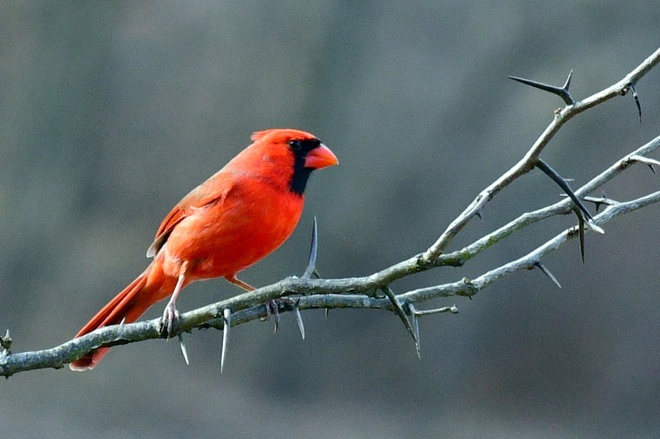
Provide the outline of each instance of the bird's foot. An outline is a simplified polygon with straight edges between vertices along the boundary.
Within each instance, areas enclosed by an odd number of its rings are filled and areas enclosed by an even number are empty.
[[[261,318],[262,321],[269,321],[271,314],[273,315],[275,324],[274,328],[274,332],[277,332],[279,325],[279,300],[273,299],[265,303],[266,309],[266,313],[267,311],[266,317]]]
[[[173,327],[179,317],[179,313],[174,303],[170,301],[165,308],[163,312],[162,320],[161,325],[161,332],[165,332],[169,339],[172,335]]]

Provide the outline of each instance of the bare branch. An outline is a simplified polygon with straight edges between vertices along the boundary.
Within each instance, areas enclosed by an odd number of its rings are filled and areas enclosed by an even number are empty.
[[[660,61],[660,49],[658,49],[640,65],[615,84],[573,105],[567,106],[555,113],[554,119],[521,160],[494,182],[481,192],[469,206],[453,221],[439,238],[424,254],[423,259],[430,264],[442,254],[454,238],[474,215],[482,210],[486,203],[490,201],[496,194],[520,176],[530,171],[535,165],[538,158],[545,147],[564,124],[573,117],[590,108],[607,101],[617,96],[624,95],[629,89],[629,84],[635,84]]]
[[[224,330],[221,360],[221,371],[224,367],[230,327],[267,317],[272,303],[274,313],[294,311],[304,339],[304,330],[299,311],[310,309],[347,308],[387,310],[399,316],[414,339],[418,355],[420,354],[418,317],[433,314],[458,312],[454,306],[419,311],[414,305],[433,299],[455,296],[472,296],[496,281],[517,271],[538,268],[557,284],[557,280],[541,262],[542,258],[578,235],[579,226],[568,228],[524,256],[493,269],[473,279],[464,278],[455,282],[418,289],[395,295],[390,285],[397,280],[424,271],[445,266],[461,266],[487,248],[500,242],[520,229],[553,216],[569,213],[580,199],[607,205],[606,209],[594,216],[591,229],[598,230],[599,226],[620,215],[660,202],[660,191],[624,202],[586,196],[637,163],[652,166],[660,162],[647,156],[660,146],[660,136],[620,159],[574,192],[574,200],[565,198],[551,205],[522,215],[461,249],[447,253],[447,248],[471,218],[479,214],[488,201],[515,180],[537,166],[541,152],[561,127],[574,116],[612,98],[626,93],[660,61],[660,48],[655,53],[613,86],[557,111],[553,120],[521,160],[481,192],[426,251],[367,276],[339,279],[314,279],[317,240],[315,227],[308,266],[302,278],[291,277],[271,285],[182,314],[174,323],[169,334],[161,333],[161,319],[105,327],[56,347],[34,352],[12,353],[10,333],[0,339],[0,375],[8,377],[18,372],[43,368],[59,368],[101,346],[113,346],[150,339],[162,338],[211,327]],[[179,337],[183,354],[187,361],[184,342]]]

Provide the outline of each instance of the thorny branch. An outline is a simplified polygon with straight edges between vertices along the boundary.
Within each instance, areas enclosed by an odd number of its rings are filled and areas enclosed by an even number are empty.
[[[522,215],[462,249],[446,252],[455,237],[474,216],[479,215],[484,206],[512,182],[537,166],[541,152],[565,123],[575,116],[599,104],[632,91],[640,79],[660,62],[660,48],[640,65],[615,84],[576,103],[568,93],[569,79],[563,88],[541,85],[541,89],[555,89],[568,105],[556,111],[553,120],[521,160],[481,192],[426,251],[365,277],[337,279],[314,279],[311,275],[315,270],[316,234],[312,248],[309,265],[302,278],[290,277],[271,285],[182,314],[173,329],[173,334],[179,335],[194,329],[212,328],[223,329],[225,325],[235,326],[268,316],[268,307],[263,305],[275,300],[280,312],[294,311],[304,338],[300,309],[365,308],[386,310],[399,314],[403,310],[412,320],[408,326],[415,340],[418,356],[420,351],[418,318],[425,315],[458,312],[455,306],[419,311],[415,305],[435,298],[457,296],[471,296],[505,276],[520,270],[538,268],[559,286],[557,280],[540,262],[543,257],[578,235],[578,225],[564,230],[528,254],[472,279],[462,279],[455,282],[412,290],[396,295],[389,286],[398,279],[441,266],[461,266],[484,250],[526,226],[553,216],[568,213],[576,207],[569,197],[549,206]],[[0,337],[0,375],[7,377],[22,371],[45,368],[60,368],[87,352],[102,346],[112,346],[165,337],[160,330],[160,318],[149,321],[106,327],[53,348],[33,352],[11,353],[11,336]],[[660,163],[647,156],[660,147],[660,135],[646,144],[620,159],[575,192],[578,198],[607,207],[593,218],[593,224],[601,225],[618,216],[660,202],[660,190],[626,202],[586,196],[636,163],[652,166]],[[222,335],[226,346],[228,330]]]

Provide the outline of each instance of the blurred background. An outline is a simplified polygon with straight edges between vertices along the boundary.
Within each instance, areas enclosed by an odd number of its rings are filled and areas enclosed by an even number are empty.
[[[551,120],[560,99],[506,79],[511,74],[560,85],[573,68],[572,95],[578,100],[615,83],[659,47],[660,4],[646,1],[558,2],[342,1],[248,1],[3,2],[0,15],[0,330],[11,329],[15,352],[48,348],[69,340],[90,317],[148,265],[144,255],[163,216],[183,196],[247,145],[252,131],[273,127],[295,127],[313,132],[337,153],[341,166],[315,173],[308,187],[306,211],[296,232],[281,249],[243,274],[244,281],[261,286],[304,271],[313,215],[320,224],[319,271],[326,277],[364,276],[426,249],[480,190],[517,162]],[[470,299],[437,300],[421,308],[457,304],[460,314],[428,316],[421,322],[422,360],[417,360],[413,344],[397,318],[386,312],[335,310],[326,322],[321,311],[304,312],[308,339],[302,341],[291,313],[283,316],[280,332],[273,336],[272,323],[253,322],[233,330],[225,373],[219,371],[221,332],[196,332],[186,338],[192,364],[186,367],[176,342],[151,341],[114,348],[97,369],[88,373],[49,370],[21,373],[0,383],[0,429],[4,438],[123,438],[170,437],[373,438],[468,437],[582,438],[657,437],[660,433],[660,314],[658,205],[605,224],[606,235],[587,234],[585,264],[574,241],[543,261],[563,285],[559,290],[538,271],[516,273]],[[577,188],[628,152],[660,134],[660,70],[655,69],[637,85],[644,113],[641,126],[632,97],[618,98],[570,121],[542,156]],[[478,275],[522,255],[574,223],[572,215],[539,224],[490,249],[461,269],[438,269],[393,284],[398,292]],[[539,172],[532,172],[498,195],[454,242],[455,250],[524,212],[558,201],[560,190]],[[643,166],[636,166],[603,188],[611,199],[625,200],[657,190],[659,179]],[[220,278],[188,287],[178,303],[183,312],[241,292]],[[144,317],[154,318],[163,311],[160,303]]]

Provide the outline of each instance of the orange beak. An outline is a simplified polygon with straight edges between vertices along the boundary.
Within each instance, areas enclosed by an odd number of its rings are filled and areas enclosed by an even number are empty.
[[[308,153],[305,159],[304,167],[312,169],[319,169],[339,164],[338,163],[338,159],[331,150],[321,143],[319,146]]]

